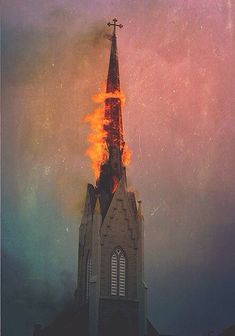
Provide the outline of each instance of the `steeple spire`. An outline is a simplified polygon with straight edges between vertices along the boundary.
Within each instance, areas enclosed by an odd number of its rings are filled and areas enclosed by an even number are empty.
[[[114,26],[111,41],[111,48],[106,91],[107,97],[105,101],[105,120],[108,122],[103,126],[106,133],[106,141],[108,156],[108,160],[101,166],[100,177],[98,183],[98,188],[104,191],[108,194],[113,194],[120,180],[125,173],[125,168],[122,161],[122,157],[124,146],[122,118],[121,103],[120,81],[119,76],[119,70],[117,46],[116,27],[122,28],[122,24],[117,24],[117,19],[113,19],[113,23],[108,22],[108,26]]]
[[[121,24],[117,24],[117,20],[118,19],[114,18],[112,23],[109,22],[107,25],[109,26],[113,26],[114,27],[112,37],[112,41],[110,57],[108,74],[107,83],[107,87],[106,92],[108,93],[113,92],[120,91],[119,69],[118,58],[117,50],[116,31],[116,27],[122,28],[124,26]]]
[[[121,24],[117,24],[117,19],[113,19],[113,23],[108,22],[108,25],[114,27],[112,37],[110,57],[108,73],[107,82],[106,92],[108,97],[105,101],[105,119],[109,121],[108,125],[105,125],[104,128],[107,133],[106,143],[108,148],[115,146],[117,146],[120,150],[123,146],[123,134],[122,117],[120,93],[119,65],[118,60],[117,44],[116,31],[116,27],[122,28],[123,26]]]

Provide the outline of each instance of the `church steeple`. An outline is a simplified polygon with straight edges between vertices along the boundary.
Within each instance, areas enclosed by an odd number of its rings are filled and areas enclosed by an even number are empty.
[[[109,67],[105,97],[105,111],[101,109],[98,130],[101,130],[102,140],[101,151],[104,155],[102,161],[98,160],[96,187],[88,183],[85,205],[79,230],[78,284],[75,294],[75,305],[73,310],[69,309],[66,313],[45,328],[35,327],[34,336],[72,336],[76,335],[85,336],[142,336],[159,335],[146,318],[146,286],[144,282],[144,244],[143,219],[140,201],[138,209],[135,194],[126,187],[126,173],[125,168],[128,163],[128,152],[123,139],[121,104],[122,96],[120,86],[116,34],[116,27],[122,27],[115,18],[109,25],[114,27],[112,41]],[[94,137],[100,146],[99,138]],[[146,326],[150,325],[149,332]]]
[[[122,157],[125,144],[123,137],[122,111],[121,107],[122,107],[120,87],[119,70],[117,46],[116,27],[122,28],[122,24],[117,24],[117,19],[113,19],[113,23],[108,22],[108,26],[114,26],[111,41],[111,48],[109,65],[106,90],[107,97],[105,100],[105,118],[106,122],[104,125],[104,129],[106,133],[107,160],[101,167],[100,176],[97,185],[100,190],[112,195],[122,176],[125,175],[125,166],[124,168]]]
[[[108,22],[108,26],[112,26],[114,27],[112,37],[112,41],[110,57],[108,74],[107,83],[107,87],[106,92],[108,93],[113,92],[120,91],[119,69],[117,47],[116,28],[117,26],[121,28],[124,27],[120,24],[117,24],[117,19],[113,19],[113,23]]]

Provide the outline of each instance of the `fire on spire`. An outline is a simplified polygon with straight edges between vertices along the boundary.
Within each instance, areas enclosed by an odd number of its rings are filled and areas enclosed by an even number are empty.
[[[119,69],[118,60],[116,36],[116,27],[122,28],[122,24],[117,24],[117,19],[113,19],[113,23],[108,22],[108,26],[113,26],[114,28],[113,32],[108,74],[106,88],[106,92],[101,93],[94,96],[93,100],[98,103],[104,103],[103,107],[98,108],[92,113],[86,116],[85,120],[90,126],[91,131],[88,137],[89,147],[86,152],[91,160],[96,181],[98,186],[109,192],[113,193],[117,185],[123,174],[125,174],[125,167],[130,163],[130,152],[123,139],[122,112],[122,108],[125,101],[124,95],[120,89]]]

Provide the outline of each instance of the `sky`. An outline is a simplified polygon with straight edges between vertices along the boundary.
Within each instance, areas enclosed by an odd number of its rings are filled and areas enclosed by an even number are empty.
[[[184,336],[207,335],[208,331],[218,332],[235,323],[235,243],[235,68],[234,27],[235,7],[232,0],[90,0],[49,0],[45,1],[11,0],[3,4],[2,27],[2,300],[2,330],[4,336],[31,336],[33,324],[39,322],[45,325],[69,304],[76,288],[78,241],[78,229],[82,214],[87,183],[95,183],[89,160],[86,155],[88,127],[82,120],[98,106],[90,98],[101,91],[107,75],[110,46],[108,22],[116,16],[124,26],[118,33],[118,43],[121,86],[126,98],[123,114],[125,140],[132,152],[132,160],[127,172],[129,188],[135,191],[138,199],[142,200],[145,222],[145,276],[148,287],[148,317],[160,332]]]

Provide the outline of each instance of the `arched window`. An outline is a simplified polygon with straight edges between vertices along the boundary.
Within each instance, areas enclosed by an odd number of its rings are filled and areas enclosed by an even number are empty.
[[[125,296],[126,294],[126,259],[124,254],[121,248],[116,248],[111,257],[111,295],[114,296]]]
[[[87,301],[89,297],[90,281],[92,270],[92,265],[90,253],[88,253],[86,267],[86,297]]]

